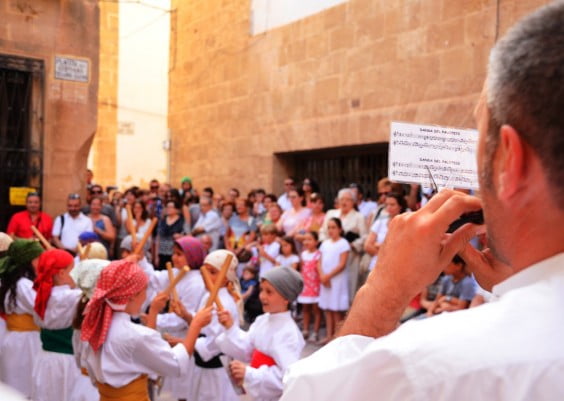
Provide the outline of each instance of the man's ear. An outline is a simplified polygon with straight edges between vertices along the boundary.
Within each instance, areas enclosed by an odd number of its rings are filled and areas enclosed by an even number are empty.
[[[500,200],[510,201],[518,194],[527,181],[526,150],[527,145],[516,130],[511,125],[503,125],[500,129],[500,137],[496,156],[496,160],[498,174],[497,189],[497,195]]]

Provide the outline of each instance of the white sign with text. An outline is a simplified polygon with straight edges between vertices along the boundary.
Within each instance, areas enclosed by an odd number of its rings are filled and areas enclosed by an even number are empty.
[[[450,188],[478,189],[478,181],[476,155],[478,136],[478,130],[449,128],[429,125],[422,125],[399,122],[392,122],[391,126],[389,146],[389,177],[391,181],[406,183],[417,183],[427,187],[432,187],[434,181],[439,189]]]

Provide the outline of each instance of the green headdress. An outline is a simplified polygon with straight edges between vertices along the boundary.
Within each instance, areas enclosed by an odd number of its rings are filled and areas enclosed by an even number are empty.
[[[5,256],[0,259],[0,276],[13,271],[19,266],[29,264],[34,259],[38,257],[44,250],[38,241],[23,239],[16,239],[11,243]]]

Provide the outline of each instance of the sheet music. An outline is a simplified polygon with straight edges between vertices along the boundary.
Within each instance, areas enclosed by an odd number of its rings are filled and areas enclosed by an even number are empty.
[[[439,189],[447,187],[452,188],[478,189],[478,183],[476,153],[478,134],[477,130],[451,128],[427,125],[422,125],[399,122],[391,122],[391,128],[389,146],[389,177],[393,182],[412,183],[417,183],[427,187],[431,187],[430,171]]]

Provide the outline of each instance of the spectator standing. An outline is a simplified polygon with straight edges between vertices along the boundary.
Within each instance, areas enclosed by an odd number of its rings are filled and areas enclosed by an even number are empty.
[[[311,215],[311,210],[305,207],[304,193],[302,189],[293,189],[288,192],[288,196],[291,203],[291,208],[285,211],[278,222],[277,225],[278,230],[288,236],[293,238],[298,231],[299,226]]]
[[[93,227],[92,220],[86,216],[81,211],[81,198],[79,194],[74,193],[69,195],[67,198],[67,212],[57,217],[54,222],[52,233],[52,239],[53,243],[57,248],[69,251],[71,254],[76,255],[77,250],[78,238],[80,234],[86,231],[93,231]]]
[[[26,195],[26,210],[14,214],[10,220],[6,232],[9,235],[16,238],[30,239],[35,237],[33,232],[30,227],[35,226],[46,239],[50,239],[53,225],[53,219],[46,213],[41,211],[41,199],[39,193],[35,192],[31,192]]]
[[[312,194],[321,192],[318,183],[314,180],[310,178],[305,178],[302,183],[301,188],[303,191],[306,204],[307,207],[311,209],[312,208],[311,201],[310,197],[311,199]]]
[[[370,272],[376,264],[379,250],[386,237],[388,231],[388,227],[392,219],[399,214],[404,213],[407,209],[407,203],[404,197],[396,193],[389,193],[386,197],[386,219],[378,219],[374,222],[366,239],[364,247],[365,252],[372,256],[369,267]]]
[[[319,341],[319,333],[321,321],[321,312],[318,306],[320,290],[320,281],[318,267],[319,261],[321,257],[321,253],[318,249],[318,234],[314,231],[308,231],[304,236],[303,244],[304,248],[301,254],[301,271],[304,284],[304,288],[297,300],[299,304],[302,304],[303,316],[303,326],[302,331],[304,338],[314,342]],[[310,324],[312,316],[314,321],[313,326],[313,331],[309,335]]]
[[[278,203],[282,209],[284,211],[289,210],[292,206],[292,204],[289,198],[289,193],[290,191],[295,189],[295,181],[293,177],[287,177],[284,181],[284,187],[285,191],[278,199]]]
[[[216,250],[219,243],[220,233],[222,226],[222,220],[216,211],[212,207],[212,200],[207,197],[200,197],[200,215],[192,230],[192,235],[199,237],[204,234],[208,234],[213,240],[213,244],[210,251]]]
[[[158,257],[155,264],[158,270],[165,270],[167,262],[171,262],[172,260],[174,241],[183,236],[184,219],[180,214],[178,206],[174,201],[169,201],[166,205],[165,214],[159,222],[157,235],[156,246]]]
[[[90,214],[89,216],[92,222],[93,227],[93,231],[97,234],[101,241],[100,241],[104,246],[110,255],[114,254],[110,252],[111,245],[116,238],[116,232],[114,227],[111,222],[109,217],[104,215],[101,213],[102,207],[102,202],[101,198],[97,197],[93,197],[90,202]]]
[[[349,301],[353,299],[358,287],[360,270],[359,272],[360,259],[363,251],[364,237],[367,232],[366,221],[361,213],[355,210],[356,199],[353,192],[349,187],[339,190],[338,199],[339,208],[328,211],[325,217],[324,224],[320,231],[320,240],[323,241],[328,238],[328,232],[327,225],[331,218],[336,217],[341,221],[344,234],[344,238],[348,241],[351,247],[351,251],[347,260],[348,266],[349,282]]]

